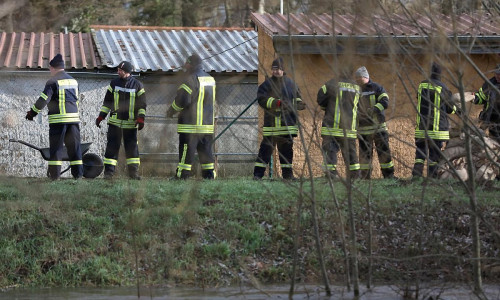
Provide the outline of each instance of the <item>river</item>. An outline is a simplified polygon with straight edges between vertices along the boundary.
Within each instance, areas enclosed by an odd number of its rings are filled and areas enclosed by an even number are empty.
[[[136,288],[125,287],[109,288],[16,288],[0,291],[0,299],[19,300],[64,300],[104,300],[167,299],[191,299],[195,300],[244,299],[252,300],[261,299],[288,299],[289,285],[274,285],[270,286],[264,286],[259,289],[252,287],[230,287],[207,289],[180,287],[162,288],[140,287],[140,299]],[[458,300],[475,299],[471,291],[468,287],[455,284],[441,283],[421,289],[420,299]],[[293,299],[353,299],[353,292],[347,292],[345,287],[331,286],[332,297],[325,297],[324,286],[316,285],[297,285]],[[378,286],[370,290],[361,287],[361,299],[368,300],[398,300],[403,299],[402,287],[396,286]],[[500,300],[500,285],[484,285],[486,295],[488,300]]]

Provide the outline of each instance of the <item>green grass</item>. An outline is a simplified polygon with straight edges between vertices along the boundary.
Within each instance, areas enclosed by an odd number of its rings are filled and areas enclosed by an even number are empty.
[[[241,282],[253,277],[265,282],[278,282],[289,280],[299,200],[301,196],[305,203],[301,215],[299,258],[303,281],[317,281],[321,278],[316,254],[310,209],[311,184],[265,180],[261,182],[244,179],[227,179],[212,181],[168,181],[163,179],[125,180],[106,181],[101,179],[80,181],[66,180],[52,182],[45,179],[0,178],[0,287],[15,285],[40,287],[53,286],[101,286],[134,285],[137,279],[144,284],[165,284],[169,283],[211,286]],[[460,250],[467,235],[466,224],[456,224],[457,216],[468,215],[468,198],[462,187],[454,181],[429,184],[422,202],[422,180],[406,184],[393,180],[373,180],[372,185],[372,198],[377,254],[389,256],[409,255],[414,244],[414,238],[428,229],[444,226],[458,234],[444,244],[442,239],[426,233],[425,238],[436,245],[427,249],[428,253],[448,252],[457,256],[468,255],[468,250]],[[333,191],[324,179],[316,179],[314,185],[321,239],[329,276],[335,281],[343,278],[343,253],[340,246],[338,215],[333,200],[333,194],[337,198],[343,215],[347,216],[346,188],[339,182],[334,183]],[[369,181],[356,181],[353,197],[357,220],[360,255],[366,258],[366,199],[369,188]],[[499,184],[495,182],[491,187],[477,189],[477,195],[481,211],[491,224],[498,224],[500,205],[498,198]],[[489,242],[485,255],[498,252],[498,244]],[[376,274],[383,273],[382,268],[388,268],[387,263],[377,261]],[[396,278],[407,271],[399,266],[392,271]],[[481,230],[485,240],[492,241],[488,227]],[[428,224],[422,226],[417,216],[423,215]],[[366,268],[366,259],[362,259],[360,269]]]

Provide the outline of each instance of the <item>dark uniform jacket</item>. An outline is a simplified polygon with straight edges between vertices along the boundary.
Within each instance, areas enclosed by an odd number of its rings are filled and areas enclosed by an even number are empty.
[[[318,92],[317,98],[317,102],[322,109],[325,110],[321,131],[322,136],[331,136],[353,138],[357,138],[357,113],[360,94],[360,87],[357,85],[346,80],[339,81],[332,79],[324,84]]]
[[[200,67],[188,74],[184,83],[178,88],[176,97],[170,109],[179,112],[177,130],[178,133],[204,134],[214,134],[214,112],[216,89],[216,83],[214,78],[204,71]]]
[[[447,114],[451,114],[456,112],[456,108],[451,101],[451,92],[444,83],[443,83],[438,79],[432,79],[430,80],[424,80],[419,84],[417,98],[417,117],[415,133],[415,138],[426,138],[427,136],[432,139],[439,140],[449,140],[449,123]]]
[[[491,85],[495,86],[500,90],[500,82],[497,81],[495,76],[489,80],[489,82],[485,82],[479,90],[475,95],[474,104],[483,104],[484,108],[479,117],[482,121],[496,123],[500,123],[500,96]]]
[[[146,100],[145,91],[142,83],[130,75],[126,78],[119,78],[113,79],[108,87],[102,107],[99,115],[103,118],[105,118],[109,112],[108,124],[114,125],[121,128],[128,129],[136,128],[135,121],[139,118],[145,118],[146,108]]]
[[[258,88],[257,95],[259,106],[264,109],[264,113],[263,136],[296,136],[298,132],[297,119],[297,110],[304,110],[305,106],[302,101],[299,89],[293,81],[285,75],[280,78],[273,76],[265,80]]]
[[[359,101],[358,114],[359,124],[357,130],[358,134],[366,135],[373,134],[387,129],[385,121],[385,110],[388,106],[389,98],[387,93],[383,87],[377,83],[369,80],[369,82],[361,87],[361,96]]]
[[[55,76],[48,80],[43,91],[38,99],[32,107],[32,109],[35,113],[39,113],[46,105],[48,108],[48,112],[49,124],[59,124],[63,123],[68,124],[75,124],[80,122],[78,110],[78,96],[79,94],[77,81],[65,72],[60,70]]]

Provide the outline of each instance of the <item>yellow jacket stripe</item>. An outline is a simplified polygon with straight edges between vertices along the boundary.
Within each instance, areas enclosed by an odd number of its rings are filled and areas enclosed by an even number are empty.
[[[267,136],[288,135],[294,135],[298,134],[298,127],[299,126],[296,125],[292,126],[287,126],[267,127],[263,127],[263,136]],[[279,121],[279,117],[277,121],[278,123]]]
[[[100,110],[102,112],[106,114],[108,114],[111,110],[111,109],[105,106],[102,106]]]
[[[172,104],[173,109],[176,111],[178,111],[178,112],[183,110],[183,108],[178,106],[178,104],[177,106],[174,99],[174,102]]]
[[[432,139],[445,140],[449,140],[449,131],[434,131],[418,130],[419,129],[415,130],[415,138],[426,138],[428,137]]]
[[[359,126],[357,130],[357,133],[363,135],[367,135],[376,133],[383,130],[387,130],[387,126],[385,122],[383,123],[370,126]]]
[[[108,124],[109,124],[125,129],[136,129],[135,120],[122,120],[115,118],[111,118],[108,120]]]
[[[49,115],[48,114],[49,124],[62,123],[75,122],[79,122],[79,114],[77,113],[68,113],[64,114],[55,114]]]
[[[322,127],[321,130],[321,135],[332,136],[340,137],[355,138],[357,137],[357,131],[355,130],[345,130],[345,136],[344,133],[344,129],[338,128]]]
[[[188,86],[185,84],[181,84],[181,86],[177,89],[184,89],[187,93],[191,95],[192,93],[192,89]]]
[[[180,133],[204,134],[210,134],[214,133],[214,125],[203,125],[183,124],[177,124],[177,132]]]
[[[419,127],[421,119],[420,115],[421,99],[422,89],[434,90],[433,108],[433,121],[432,130],[427,130],[415,129],[415,138],[427,138],[443,140],[449,140],[449,131],[440,131],[439,127],[441,112],[441,99],[440,95],[442,90],[442,86],[435,86],[430,83],[421,83],[418,88],[417,119],[417,128]]]

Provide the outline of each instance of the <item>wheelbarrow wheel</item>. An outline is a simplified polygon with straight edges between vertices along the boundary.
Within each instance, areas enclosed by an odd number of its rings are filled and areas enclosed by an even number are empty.
[[[86,178],[95,178],[101,174],[104,168],[103,162],[101,158],[96,154],[92,153],[87,153],[82,157],[83,165],[83,176]]]

